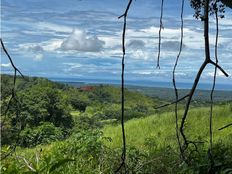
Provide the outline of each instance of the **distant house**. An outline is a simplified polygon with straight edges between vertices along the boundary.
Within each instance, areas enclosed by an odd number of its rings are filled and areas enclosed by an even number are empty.
[[[81,89],[79,90],[84,91],[91,91],[95,88],[92,86],[84,86],[79,88]]]

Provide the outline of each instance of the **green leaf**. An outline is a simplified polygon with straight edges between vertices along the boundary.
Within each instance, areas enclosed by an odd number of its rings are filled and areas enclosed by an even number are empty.
[[[62,159],[60,160],[54,164],[53,164],[49,170],[49,172],[53,172],[53,171],[61,166],[66,163],[72,161],[76,161],[73,159]]]

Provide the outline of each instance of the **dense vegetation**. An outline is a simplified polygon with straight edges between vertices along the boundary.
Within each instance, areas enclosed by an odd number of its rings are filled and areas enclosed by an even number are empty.
[[[99,85],[100,86],[87,86],[79,88],[52,82],[46,79],[40,78],[18,78],[16,86],[17,95],[16,98],[10,106],[7,116],[1,115],[2,131],[1,139],[2,149],[1,153],[5,154],[10,151],[15,142],[17,142],[15,153],[3,160],[1,164],[1,172],[6,173],[81,173],[89,173],[113,173],[120,163],[121,149],[121,134],[119,122],[120,116],[120,89],[116,87]],[[191,159],[191,167],[180,161],[175,132],[175,122],[174,115],[171,111],[172,108],[165,108],[158,111],[154,109],[156,106],[164,103],[164,101],[148,97],[137,92],[126,90],[125,97],[126,104],[125,111],[127,121],[125,126],[127,135],[127,145],[128,149],[127,158],[127,162],[128,168],[131,173],[206,173],[209,165],[207,154],[208,146],[208,123],[209,108],[203,107],[199,107],[201,104],[191,110],[187,124],[187,134],[190,139],[205,142],[197,145],[197,152],[192,146]],[[228,101],[223,103],[218,103],[214,110],[214,156],[218,173],[230,173],[232,170],[232,137],[231,128],[218,131],[219,128],[232,121],[232,103]],[[2,89],[1,103],[2,111],[4,111],[11,94],[12,82],[12,76],[6,75],[2,75]]]
[[[2,145],[10,145],[16,141],[19,128],[21,131],[19,137],[21,146],[26,147],[32,147],[42,143],[47,143],[54,140],[58,140],[66,138],[70,133],[75,123],[75,128],[85,128],[87,125],[93,127],[99,127],[104,124],[110,122],[120,120],[120,89],[115,87],[99,85],[101,86],[77,88],[69,86],[63,84],[55,83],[43,78],[31,78],[27,77],[24,79],[18,78],[16,86],[17,95],[11,104],[7,113],[6,117],[3,118],[2,127]],[[135,92],[126,91],[125,97],[127,101],[125,112],[128,119],[145,116],[155,112],[154,108],[157,104],[157,101]],[[13,77],[8,75],[2,75],[1,81],[2,83],[2,100],[1,104],[3,116],[10,98],[13,80]]]

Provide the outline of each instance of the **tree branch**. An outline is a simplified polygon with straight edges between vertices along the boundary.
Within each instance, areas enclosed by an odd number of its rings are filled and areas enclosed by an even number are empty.
[[[19,73],[22,77],[24,77],[20,70],[14,65],[13,61],[6,48],[5,47],[4,42],[3,44],[2,38],[0,38],[1,46],[4,52],[7,56],[11,64],[15,71]]]
[[[170,103],[165,104],[154,108],[154,109],[158,109],[172,105],[178,103],[188,97],[189,97],[189,93],[188,95],[186,95],[181,98],[180,98],[177,100]]]
[[[218,129],[218,130],[222,130],[231,126],[232,126],[232,123],[228,124]]]
[[[219,65],[211,60],[210,60],[209,64],[210,63],[216,67],[227,77],[229,77],[229,73],[228,75],[225,70]]]

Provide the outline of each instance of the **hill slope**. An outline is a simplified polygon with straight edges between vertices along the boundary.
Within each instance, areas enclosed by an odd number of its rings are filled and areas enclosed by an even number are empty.
[[[151,116],[145,118],[133,119],[125,123],[126,136],[127,140],[127,144],[130,146],[134,146],[138,148],[146,149],[146,139],[152,139],[157,147],[161,148],[169,145],[174,147],[177,146],[175,131],[175,120],[174,113],[170,112]],[[207,146],[209,138],[209,108],[198,108],[190,110],[189,115],[187,121],[186,128],[187,136],[192,140],[198,141],[201,140],[206,141],[205,145]],[[214,138],[214,142],[218,142],[222,140],[226,143],[230,144],[232,141],[232,127],[218,132],[218,128],[232,122],[232,104],[226,104],[228,105],[216,106],[214,109],[213,124]],[[122,147],[121,136],[121,127],[108,125],[103,130],[105,137],[112,137],[112,142],[106,143],[111,147]],[[180,117],[183,112],[180,112],[179,115]]]

